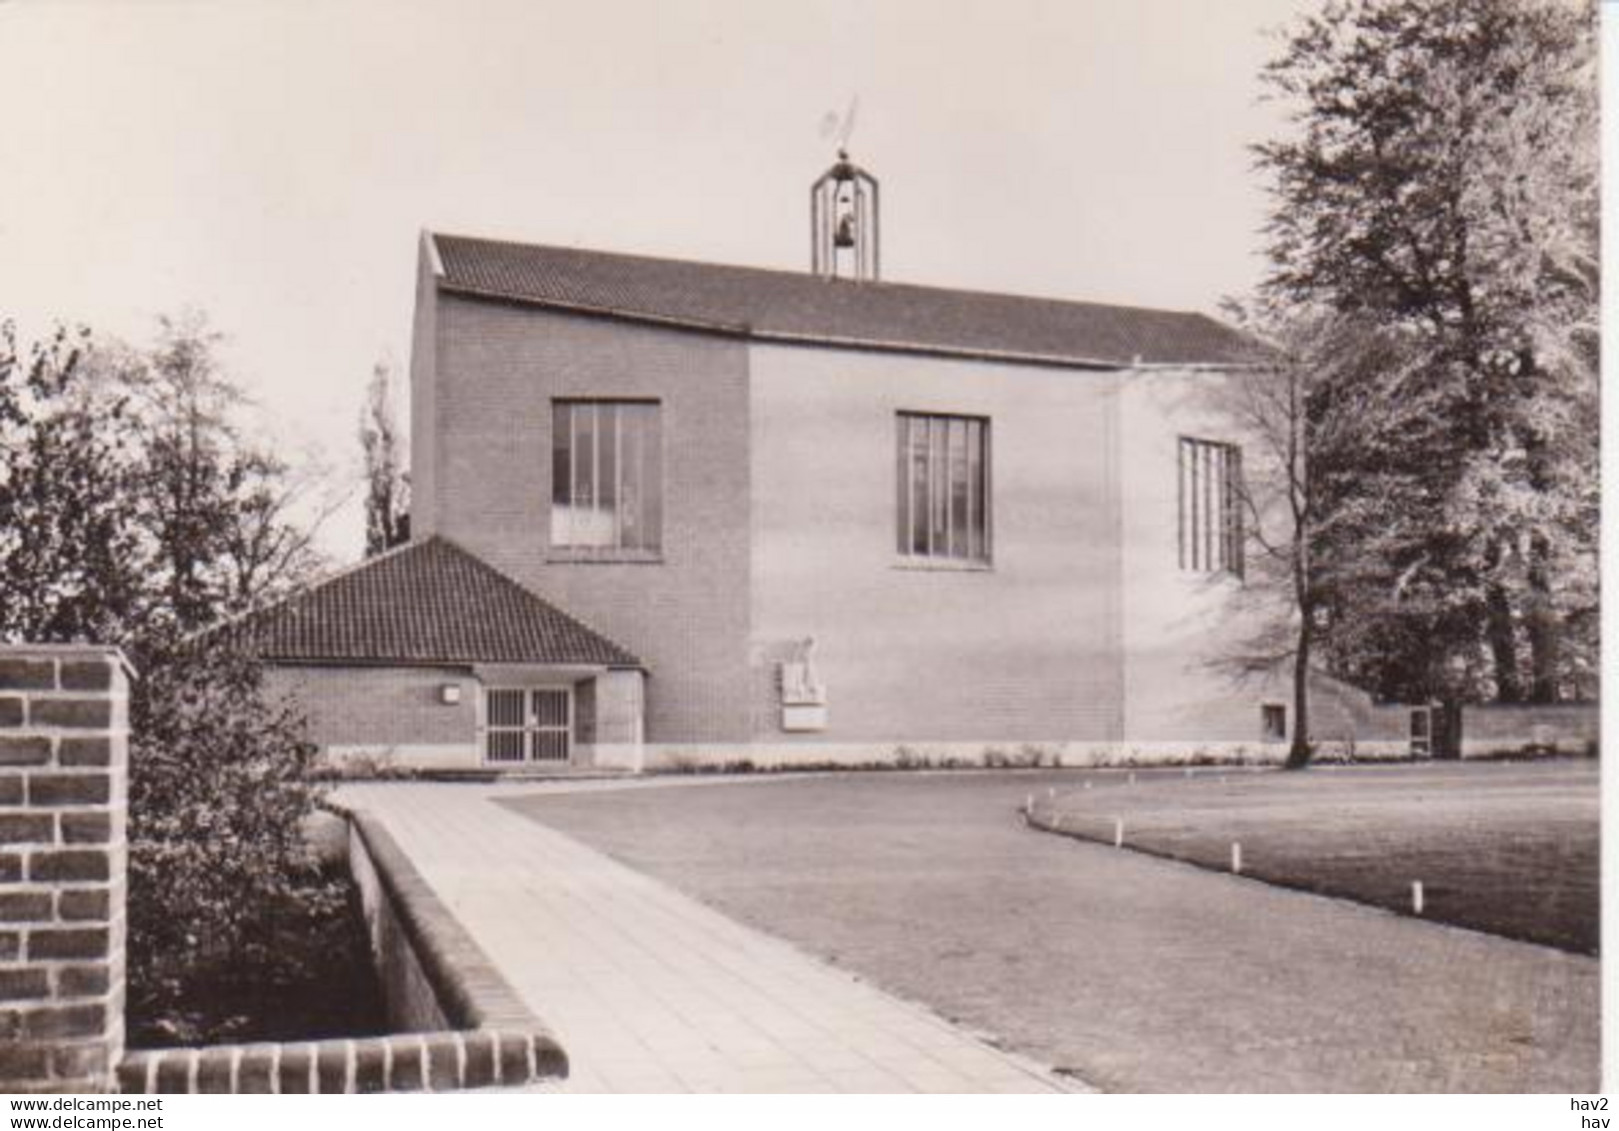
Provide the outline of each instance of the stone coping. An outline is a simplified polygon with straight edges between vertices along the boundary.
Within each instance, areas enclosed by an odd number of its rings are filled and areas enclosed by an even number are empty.
[[[224,1094],[362,1093],[453,1090],[524,1085],[567,1075],[567,1059],[546,1033],[477,1029],[302,1042],[264,1043],[134,1051],[125,1056],[116,1073],[123,1094]]]
[[[348,816],[363,841],[382,885],[447,1018],[456,1026],[466,1028],[509,1028],[546,1033],[545,1026],[530,1010],[455,916],[447,909],[380,821],[363,810],[338,808]]]
[[[335,1093],[454,1090],[501,1086],[516,1087],[569,1075],[566,1052],[510,986],[473,939],[438,898],[381,823],[361,810],[339,808],[355,826],[406,936],[447,1017],[456,1029],[361,1038],[130,1051],[116,1071],[123,1093]]]
[[[42,661],[84,659],[109,661],[121,667],[132,680],[138,676],[137,670],[121,648],[116,646],[80,643],[34,644],[0,642],[0,660],[17,657]]]

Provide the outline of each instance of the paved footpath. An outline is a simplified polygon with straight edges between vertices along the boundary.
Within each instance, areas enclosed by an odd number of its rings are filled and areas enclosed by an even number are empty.
[[[572,1070],[567,1090],[599,1092],[1022,1092],[1073,1090],[1074,1085],[986,1044],[920,1007],[900,1001],[775,939],[733,921],[669,887],[491,801],[491,795],[519,796],[521,788],[401,783],[343,786],[340,800],[380,818],[426,880],[568,1052]]]

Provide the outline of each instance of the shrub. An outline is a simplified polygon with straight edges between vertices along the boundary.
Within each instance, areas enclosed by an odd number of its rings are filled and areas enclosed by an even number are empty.
[[[323,792],[312,780],[316,749],[307,739],[303,719],[287,705],[265,696],[257,663],[214,646],[147,658],[132,697],[129,841],[129,1001],[131,1014],[157,1035],[187,1042],[227,1039],[237,1034],[245,1020],[238,1004],[252,999],[273,1000],[278,988],[300,979],[310,955],[301,939],[342,913],[340,885],[321,873],[302,833]]]
[[[1020,748],[1018,758],[1015,764],[1021,767],[1032,768],[1039,768],[1044,765],[1050,753],[1046,747],[1031,743],[1025,743]]]
[[[926,769],[931,767],[932,759],[924,753],[920,753],[905,744],[896,748],[892,764],[893,768],[904,770]]]

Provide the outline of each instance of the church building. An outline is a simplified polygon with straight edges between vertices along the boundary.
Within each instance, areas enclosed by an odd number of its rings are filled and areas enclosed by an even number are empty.
[[[810,271],[762,270],[426,232],[421,236],[411,366],[412,540],[237,625],[305,709],[317,740],[332,754],[433,769],[861,764],[921,757],[970,763],[1035,757],[1068,765],[1232,756],[1281,758],[1292,720],[1286,680],[1239,683],[1216,662],[1246,633],[1228,598],[1244,585],[1243,440],[1211,407],[1210,387],[1255,361],[1252,342],[1201,314],[903,284],[881,279],[878,182],[842,155],[812,189]],[[1408,749],[1408,716],[1323,679],[1312,730],[1369,751]]]

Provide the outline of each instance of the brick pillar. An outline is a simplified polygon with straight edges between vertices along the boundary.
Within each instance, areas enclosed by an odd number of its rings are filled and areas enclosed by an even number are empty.
[[[114,1074],[124,1043],[127,760],[129,667],[118,650],[93,646],[0,646],[0,1091],[109,1091],[116,1087]]]

